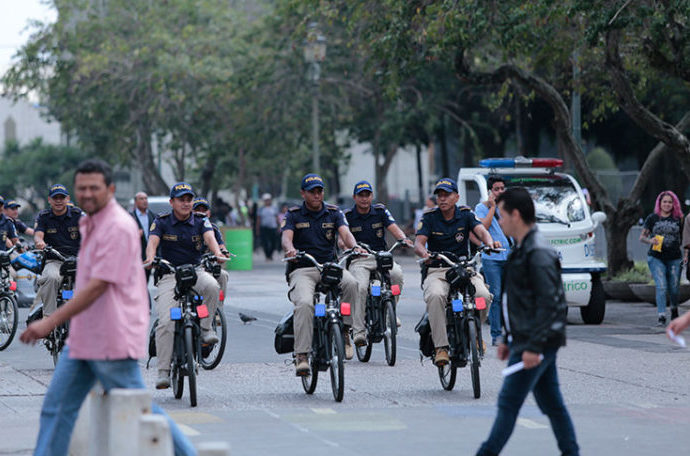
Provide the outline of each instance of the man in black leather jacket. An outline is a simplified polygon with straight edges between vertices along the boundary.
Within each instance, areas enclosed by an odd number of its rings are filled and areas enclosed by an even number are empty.
[[[557,254],[541,236],[536,226],[534,205],[528,191],[520,186],[509,189],[496,199],[502,215],[500,223],[503,232],[516,240],[516,246],[507,260],[503,284],[502,317],[504,329],[504,342],[498,346],[498,355],[501,360],[509,359],[508,365],[524,362],[524,368],[506,377],[498,399],[498,413],[489,436],[476,455],[498,455],[511,435],[520,409],[527,395],[532,392],[541,411],[549,417],[560,450],[563,455],[579,455],[579,450],[573,425],[560,393],[556,365],[556,355],[559,348],[565,344],[566,306],[560,271],[560,264]]]

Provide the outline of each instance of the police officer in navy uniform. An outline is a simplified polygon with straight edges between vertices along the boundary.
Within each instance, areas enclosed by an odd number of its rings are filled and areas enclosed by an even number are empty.
[[[318,174],[308,174],[303,177],[301,185],[301,195],[305,202],[300,206],[291,208],[281,224],[282,238],[282,245],[287,258],[295,257],[298,251],[304,251],[313,256],[320,263],[334,261],[336,257],[336,236],[340,236],[346,248],[356,248],[356,242],[349,230],[343,213],[336,206],[323,203],[324,187],[323,179]],[[315,288],[320,280],[320,273],[312,263],[305,259],[288,262],[286,273],[289,285],[288,297],[295,307],[294,316],[296,367],[296,375],[301,376],[309,375],[308,355],[312,348],[314,306],[313,299]],[[357,298],[357,284],[355,278],[345,269],[340,284],[343,302],[353,303]],[[346,358],[351,359],[354,351],[345,330]],[[345,324],[351,324],[351,318],[344,317]]]
[[[211,214],[210,205],[207,199],[198,197],[193,200],[193,211],[201,216],[206,217],[210,220]],[[219,228],[215,223],[211,223],[214,232],[214,236],[224,257],[228,257],[229,253],[226,247],[223,236]],[[221,275],[216,279],[224,296],[226,293],[226,289],[229,278],[229,272],[225,269],[221,269]],[[202,254],[206,253],[208,251],[208,247],[204,243]],[[221,306],[224,302],[220,302]]]
[[[1,234],[0,250],[5,251],[18,241],[18,237],[16,229],[13,220],[5,215],[4,213],[0,213],[0,236]],[[0,195],[0,211],[4,205],[4,198]]]
[[[217,307],[220,288],[214,277],[199,266],[204,242],[215,256],[223,256],[215,239],[210,221],[205,217],[196,215],[192,212],[194,194],[191,184],[180,182],[171,187],[170,196],[171,212],[158,215],[149,229],[149,238],[146,250],[146,263],[152,263],[160,244],[160,256],[174,265],[193,264],[198,266],[196,270],[197,278],[195,289],[203,296],[210,315],[214,315]],[[174,337],[174,323],[170,318],[170,310],[175,304],[174,298],[175,278],[174,274],[164,274],[157,283],[158,294],[156,298],[156,311],[159,321],[156,331],[156,343],[158,362],[158,376],[156,382],[156,389],[164,389],[170,387],[170,365],[172,356]],[[205,318],[200,320],[202,343],[213,344],[218,342],[218,337],[211,330],[211,318]]]
[[[8,200],[4,206],[4,215],[12,220],[16,229],[17,235],[25,234],[29,236],[33,236],[34,232],[33,228],[29,227],[21,221],[18,217],[18,208],[21,207],[21,204],[15,200]]]
[[[47,244],[64,256],[77,256],[79,249],[81,238],[79,230],[79,221],[83,213],[80,209],[68,205],[69,199],[69,194],[66,187],[60,184],[55,184],[50,188],[48,200],[50,208],[40,211],[36,217],[34,228],[34,241],[36,249],[43,249]],[[37,281],[39,287],[34,304],[43,301],[43,313],[44,317],[55,311],[57,304],[57,292],[62,279],[60,272],[61,261],[54,259],[48,258],[41,274]]]
[[[471,233],[486,245],[496,248],[500,247],[500,243],[494,242],[489,233],[469,207],[456,205],[459,199],[457,183],[452,179],[443,177],[436,184],[434,193],[437,197],[437,207],[429,209],[425,212],[418,226],[415,241],[415,253],[427,261],[428,270],[423,285],[424,296],[432,332],[432,338],[436,349],[434,361],[438,367],[449,363],[445,308],[450,286],[444,277],[449,268],[440,260],[429,260],[430,252],[449,252],[459,257],[469,255],[469,239]],[[483,297],[490,303],[491,297],[481,276],[477,274],[470,279],[476,290],[476,297]]]
[[[412,242],[408,240],[396,223],[393,217],[383,204],[372,204],[373,194],[373,187],[368,181],[360,181],[354,186],[353,194],[354,206],[344,211],[351,232],[357,242],[366,244],[374,251],[386,250],[385,233],[386,228],[398,240],[404,240],[406,245],[413,247]],[[376,260],[374,256],[367,257],[356,257],[352,259],[348,268],[357,281],[358,285],[358,298],[354,306],[353,315],[353,328],[354,344],[359,347],[367,344],[365,321],[366,309],[366,303],[371,272],[376,270]],[[403,272],[397,261],[390,272],[391,284],[403,285]]]

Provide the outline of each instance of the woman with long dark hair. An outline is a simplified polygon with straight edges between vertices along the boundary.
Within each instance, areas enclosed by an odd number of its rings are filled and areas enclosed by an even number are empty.
[[[682,259],[681,248],[681,239],[683,216],[678,197],[671,191],[663,191],[657,196],[654,212],[647,217],[639,241],[650,245],[648,256],[648,265],[656,286],[656,301],[658,313],[658,326],[666,326],[666,310],[667,296],[671,312],[671,318],[676,318],[678,314],[679,286]]]

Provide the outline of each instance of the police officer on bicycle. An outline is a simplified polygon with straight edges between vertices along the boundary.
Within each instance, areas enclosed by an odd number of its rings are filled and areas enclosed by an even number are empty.
[[[355,186],[353,192],[354,206],[344,211],[351,232],[357,242],[366,244],[374,251],[386,250],[385,233],[385,228],[398,240],[403,240],[408,247],[413,247],[413,243],[409,240],[398,226],[393,217],[383,204],[372,204],[373,196],[373,187],[368,181],[360,181]],[[375,257],[356,257],[351,260],[348,269],[358,282],[358,293],[357,300],[354,304],[353,323],[354,344],[359,347],[367,344],[365,321],[366,309],[366,302],[371,272],[375,271],[377,266]],[[390,272],[391,284],[403,287],[403,272],[397,261]]]
[[[0,234],[1,237],[0,250],[5,251],[18,241],[18,237],[16,229],[13,220],[4,214],[5,213],[0,212]],[[0,195],[0,211],[3,209],[4,203],[4,198]]]
[[[175,266],[186,264],[199,265],[204,242],[214,255],[222,256],[218,245],[215,239],[210,221],[206,218],[193,214],[192,210],[194,193],[190,184],[181,182],[172,186],[170,193],[171,212],[158,215],[151,226],[146,251],[146,264],[153,262],[159,244],[161,257]],[[156,389],[164,389],[170,387],[170,365],[172,356],[174,337],[174,323],[170,318],[170,309],[175,305],[174,290],[176,283],[174,274],[166,274],[160,278],[157,285],[158,293],[155,306],[159,321],[156,331],[156,344],[158,360],[158,376],[156,382]],[[214,316],[219,296],[219,287],[212,275],[198,267],[196,271],[197,279],[194,289],[203,296],[210,315]],[[201,320],[201,335],[202,343],[211,344],[218,342],[218,337],[211,330],[211,320],[207,318]]]
[[[198,197],[193,200],[193,209],[195,213],[200,214],[200,216],[207,217],[210,221],[211,214],[210,205],[207,199]],[[216,241],[218,244],[221,252],[223,256],[228,257],[229,253],[226,247],[223,236],[219,228],[215,223],[211,223]],[[221,290],[222,290],[225,295],[227,285],[229,278],[229,274],[227,270],[221,268],[221,273],[217,280]],[[206,253],[208,251],[208,247],[204,243],[202,254]]]
[[[336,235],[340,236],[346,248],[356,248],[356,241],[348,229],[346,220],[338,206],[323,203],[324,187],[323,179],[318,174],[308,174],[303,177],[301,185],[301,195],[304,201],[302,205],[289,209],[286,217],[281,224],[282,238],[282,245],[287,258],[295,257],[299,250],[310,254],[320,263],[333,261],[335,257]],[[301,376],[309,374],[308,354],[312,347],[314,308],[313,299],[316,286],[320,280],[320,272],[307,259],[288,262],[286,272],[289,285],[288,297],[295,307],[294,316],[296,367],[296,375]],[[345,269],[340,285],[344,302],[354,303],[357,298],[357,284],[353,276]],[[352,358],[354,351],[345,330],[346,358]]]
[[[458,257],[469,255],[469,238],[472,233],[486,245],[496,248],[500,247],[500,243],[494,242],[489,233],[468,206],[455,206],[459,198],[457,183],[451,178],[442,178],[436,184],[434,192],[437,198],[437,207],[426,210],[418,226],[415,241],[415,253],[426,261],[426,276],[423,282],[423,291],[431,328],[433,342],[436,349],[435,360],[436,365],[441,366],[449,362],[446,322],[446,303],[450,287],[444,276],[449,268],[440,260],[430,260],[430,252],[450,252]],[[485,284],[479,275],[474,275],[470,281],[475,287],[477,297],[484,297],[489,303],[491,297]]]
[[[22,222],[18,217],[18,208],[21,207],[21,204],[15,200],[8,200],[4,206],[4,215],[11,220],[14,224],[17,234],[18,235],[25,234],[29,236],[33,236],[34,230]]]
[[[60,184],[55,184],[50,188],[48,200],[51,207],[39,212],[35,220],[34,233],[34,244],[37,249],[42,249],[49,245],[64,256],[77,256],[81,240],[79,229],[79,221],[84,213],[80,209],[69,205],[69,194],[66,187]],[[34,304],[43,301],[43,317],[48,316],[55,311],[57,304],[57,294],[62,278],[60,271],[61,262],[55,259],[47,258],[43,271],[37,281],[39,287]]]

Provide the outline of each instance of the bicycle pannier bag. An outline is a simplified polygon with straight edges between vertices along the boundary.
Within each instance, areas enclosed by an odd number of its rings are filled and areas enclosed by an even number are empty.
[[[288,311],[280,321],[275,330],[275,334],[274,347],[277,353],[280,354],[291,353],[294,349],[294,338],[293,315],[293,310]]]
[[[387,252],[382,252],[377,254],[376,258],[377,262],[377,268],[384,270],[391,270],[393,267],[393,257],[391,253]]]
[[[335,285],[339,284],[342,278],[343,274],[343,269],[338,265],[334,263],[325,263],[321,275],[321,280],[323,284],[328,285]]]
[[[415,327],[415,331],[420,335],[419,348],[423,355],[428,357],[432,355],[434,350],[434,344],[432,339],[431,330],[428,313],[426,311]]]

